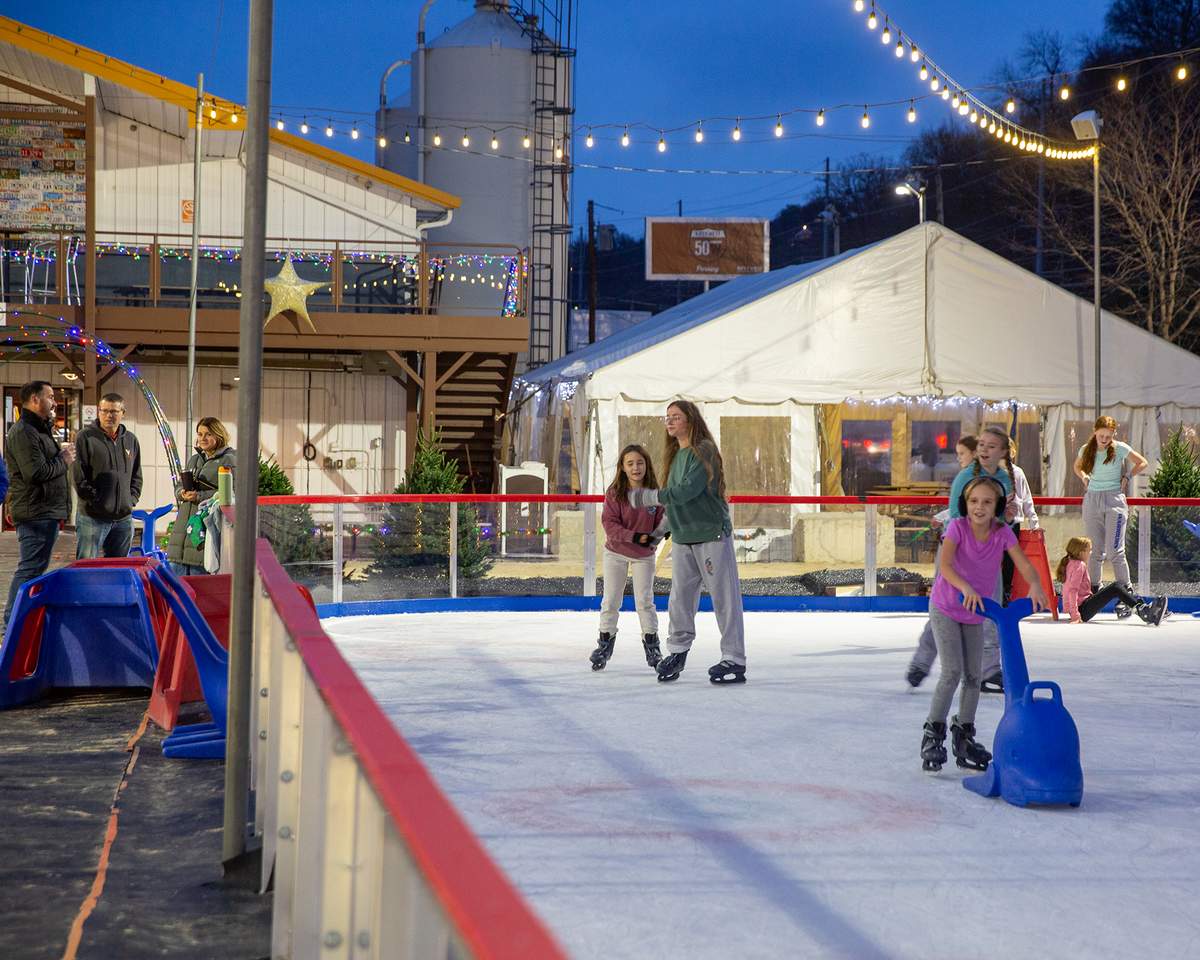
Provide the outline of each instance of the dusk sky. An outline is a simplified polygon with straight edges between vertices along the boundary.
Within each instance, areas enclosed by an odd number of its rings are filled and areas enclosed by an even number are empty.
[[[581,0],[578,38],[576,162],[674,169],[813,171],[861,152],[898,157],[915,132],[950,115],[946,103],[917,99],[918,123],[905,122],[907,104],[873,109],[869,132],[859,126],[864,104],[929,95],[908,59],[897,60],[847,0],[764,0],[755,4],[662,0],[658,3]],[[272,104],[291,115],[336,116],[371,131],[380,75],[390,62],[413,51],[420,0],[326,2],[283,0],[276,3]],[[210,90],[235,100],[245,99],[247,0],[105,0],[43,0],[37,5],[0,0],[3,14],[187,83],[203,70]],[[1036,30],[1058,31],[1073,44],[1100,31],[1107,0],[1008,0],[947,4],[916,0],[893,0],[881,7],[963,86],[980,87],[993,81],[1004,58],[1014,56],[1025,33]],[[728,216],[771,216],[788,202],[805,200],[817,186],[810,172],[756,175],[621,172],[580,167],[575,178],[576,224],[588,198],[623,212],[602,211],[602,219],[640,236],[644,216],[674,214],[681,199],[684,212]],[[695,146],[690,128],[672,136],[666,154],[656,152],[657,135],[643,130],[627,150],[618,145],[619,131],[598,132],[596,146],[588,151],[581,142],[588,124],[643,122],[657,129],[693,123],[699,118],[770,115],[772,119],[742,124],[743,140],[731,143],[732,119],[705,124],[706,142]],[[472,13],[471,0],[438,0],[429,16],[430,39]],[[830,109],[826,125],[817,129],[810,114],[785,117],[785,137],[774,137],[774,114],[823,107]],[[373,160],[370,138],[338,136],[329,144]],[[408,80],[398,73],[388,90],[402,95]]]

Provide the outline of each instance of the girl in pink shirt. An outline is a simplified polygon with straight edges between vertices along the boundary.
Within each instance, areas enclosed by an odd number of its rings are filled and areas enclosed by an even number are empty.
[[[924,770],[939,771],[948,758],[944,744],[949,707],[961,679],[959,713],[952,719],[953,750],[958,766],[986,770],[992,755],[975,740],[974,720],[980,693],[983,651],[983,597],[993,595],[1004,555],[1008,555],[1029,586],[1035,610],[1048,609],[1048,601],[1036,574],[1004,520],[1007,493],[999,481],[983,474],[967,482],[959,499],[958,516],[947,525],[939,563],[938,576],[930,595],[930,621],[942,669],[920,743]]]
[[[1069,614],[1071,623],[1088,622],[1112,600],[1120,600],[1125,606],[1124,617],[1135,611],[1145,623],[1156,625],[1160,623],[1167,610],[1167,597],[1159,596],[1149,603],[1144,602],[1118,581],[1112,582],[1097,593],[1093,593],[1088,566],[1092,551],[1092,541],[1086,537],[1075,537],[1068,541],[1065,554],[1058,564],[1055,577],[1062,583],[1063,610]],[[1123,616],[1118,608],[1118,617]]]
[[[629,491],[638,488],[659,489],[649,454],[640,445],[630,444],[621,451],[616,476],[607,491],[602,514],[602,523],[606,536],[603,558],[603,589],[598,644],[590,657],[593,670],[603,670],[613,653],[619,611],[623,598],[627,579],[632,572],[634,600],[640,623],[646,660],[650,668],[657,668],[661,658],[653,591],[655,548],[666,532],[665,508],[637,509],[629,504]]]

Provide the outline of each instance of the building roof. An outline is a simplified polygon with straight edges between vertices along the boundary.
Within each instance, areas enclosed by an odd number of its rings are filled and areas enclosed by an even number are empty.
[[[141,124],[179,136],[195,125],[196,87],[160,75],[4,16],[0,16],[0,74],[20,79],[42,91],[81,102],[86,74],[97,79],[97,96],[105,109]],[[409,196],[419,209],[443,211],[461,206],[459,197],[294,135],[270,129],[271,144],[297,152],[340,170],[368,179],[374,183]],[[235,156],[241,151],[246,112],[244,106],[206,91],[206,99],[216,108],[217,118],[204,117],[207,155]]]

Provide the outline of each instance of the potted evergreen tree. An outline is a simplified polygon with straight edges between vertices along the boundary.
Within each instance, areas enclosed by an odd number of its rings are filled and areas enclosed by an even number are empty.
[[[1151,523],[1151,577],[1157,583],[1200,582],[1200,539],[1195,536],[1184,522],[1200,523],[1200,507],[1153,507]],[[1159,467],[1148,482],[1148,493],[1151,498],[1200,498],[1200,468],[1195,450],[1180,427],[1170,434],[1161,452]],[[1135,510],[1130,520],[1131,534],[1127,549],[1131,566],[1136,567],[1138,556],[1137,518]]]

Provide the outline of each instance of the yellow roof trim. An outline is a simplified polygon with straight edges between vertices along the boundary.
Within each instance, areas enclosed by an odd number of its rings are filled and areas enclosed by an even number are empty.
[[[462,202],[460,197],[419,182],[289,133],[270,129],[270,139],[286,147],[357,174],[448,209],[458,209]]]
[[[195,124],[194,110],[197,92],[194,86],[178,82],[35,28],[8,17],[0,16],[0,43],[7,43],[31,53],[111,82],[178,107],[187,112],[191,127]],[[326,163],[357,174],[447,209],[456,209],[461,206],[461,198],[296,136],[272,129],[270,133],[271,140]],[[231,101],[213,96],[212,105],[218,112],[217,120],[205,117],[205,126],[231,130],[244,128],[245,108]],[[238,115],[240,124],[230,119]]]

